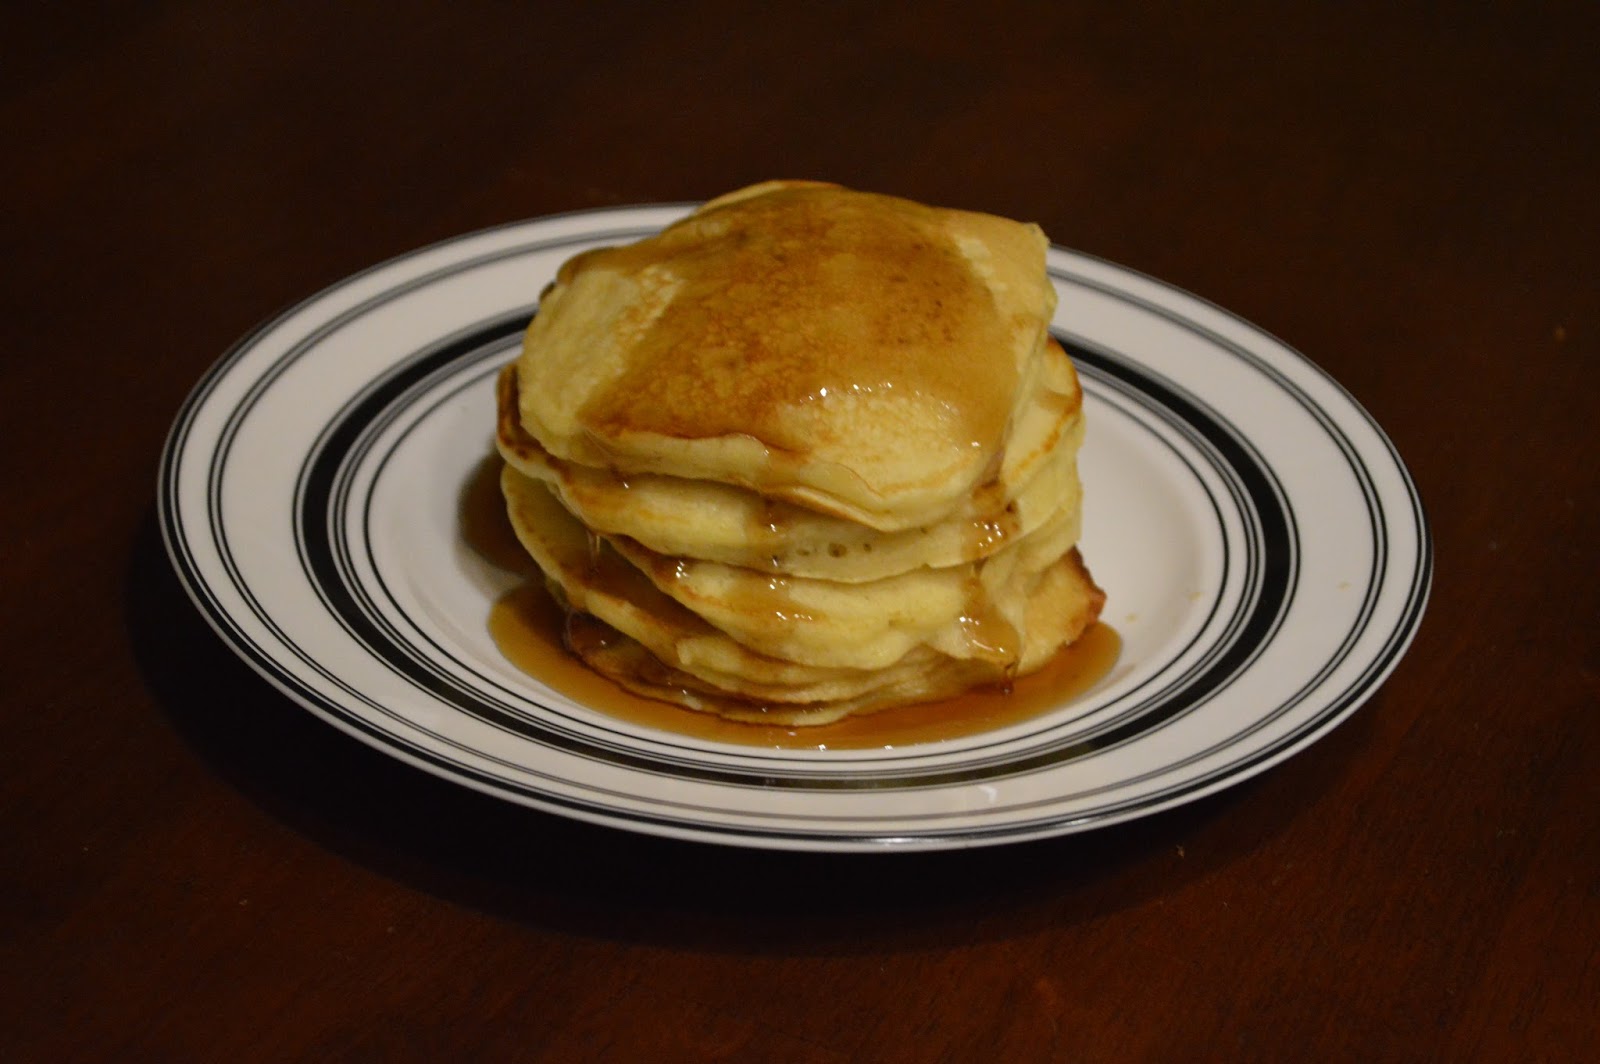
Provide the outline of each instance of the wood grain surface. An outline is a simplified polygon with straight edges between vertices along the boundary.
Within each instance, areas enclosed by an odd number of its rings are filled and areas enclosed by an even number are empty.
[[[1596,580],[1600,287],[1600,18],[1594,5],[1178,5],[997,4],[25,3],[0,12],[3,496],[0,520],[0,1061],[527,1060],[798,1061],[1591,1060],[1600,1034],[1600,581]],[[458,233],[515,219],[606,205],[699,199],[773,175],[809,177],[1038,221],[1055,240],[1200,293],[1284,339],[1333,374],[1385,426],[1419,483],[1437,548],[1433,600],[1414,647],[1376,698],[1327,738],[1266,775],[1180,810],[1081,836],[975,852],[869,858],[748,852],[640,837],[532,813],[429,777],[359,745],[295,707],[234,658],[189,605],[166,561],[153,515],[157,454],[183,396],[232,341],[280,308],[370,264]]]

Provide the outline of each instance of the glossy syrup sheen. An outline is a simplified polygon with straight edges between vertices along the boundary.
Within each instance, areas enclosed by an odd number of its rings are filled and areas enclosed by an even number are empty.
[[[589,668],[563,646],[564,613],[539,583],[531,582],[502,597],[490,611],[489,632],[506,658],[527,674],[582,705],[631,723],[710,741],[780,748],[847,749],[889,748],[958,738],[1028,720],[1058,707],[1088,690],[1111,670],[1120,652],[1120,638],[1114,630],[1098,622],[1038,672],[1014,682],[1008,691],[986,686],[946,700],[893,708],[815,727],[748,724],[634,695]]]
[[[665,269],[674,294],[628,344],[626,366],[607,388],[591,398],[580,420],[605,431],[640,431],[684,439],[746,434],[796,455],[808,451],[815,425],[798,428],[782,412],[796,405],[854,396],[914,398],[956,419],[949,429],[958,443],[992,454],[1002,440],[1018,381],[1012,339],[989,291],[941,227],[941,211],[907,201],[838,189],[802,188],[780,191],[693,216],[655,237],[632,245],[594,250],[563,266],[564,281],[594,268],[641,279]],[[974,351],[994,354],[976,365]]]

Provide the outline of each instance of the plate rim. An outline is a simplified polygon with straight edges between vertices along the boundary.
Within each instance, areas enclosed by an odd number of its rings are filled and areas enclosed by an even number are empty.
[[[495,779],[473,779],[462,767],[431,764],[397,745],[391,737],[323,709],[289,678],[280,678],[273,656],[229,628],[227,610],[207,599],[204,574],[184,560],[175,472],[187,434],[215,386],[266,336],[301,312],[366,278],[446,249],[464,249],[475,241],[519,230],[622,216],[667,215],[692,209],[693,204],[655,203],[581,210],[509,222],[432,243],[360,270],[262,320],[233,344],[207,369],[184,399],[163,444],[157,483],[159,525],[165,550],[191,602],[228,647],[293,702],[381,752],[464,786],[556,814],[627,830],[743,846],[859,852],[899,852],[916,849],[964,847],[1047,837],[1119,823],[1193,801],[1253,777],[1312,745],[1357,710],[1379,688],[1398,665],[1417,634],[1434,579],[1432,533],[1418,487],[1386,431],[1347,389],[1309,357],[1229,310],[1157,278],[1086,253],[1052,245],[1049,257],[1087,264],[1122,279],[1132,279],[1164,295],[1202,307],[1272,347],[1293,364],[1313,372],[1374,437],[1405,492],[1416,533],[1416,563],[1405,607],[1383,641],[1383,653],[1363,670],[1364,681],[1343,706],[1260,755],[1254,763],[1147,806],[1116,813],[1055,820],[1043,829],[1003,826],[988,832],[963,829],[957,836],[910,832],[844,836],[800,837],[726,824],[713,825],[642,816],[637,812],[581,809],[555,795],[517,794]],[[1243,352],[1316,415],[1341,428],[1346,427],[1259,354]]]

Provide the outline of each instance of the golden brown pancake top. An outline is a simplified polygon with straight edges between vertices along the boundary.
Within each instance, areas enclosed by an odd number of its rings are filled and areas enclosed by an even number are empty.
[[[1036,398],[1055,293],[1044,271],[1046,240],[1037,226],[816,184],[771,181],[714,200],[664,232],[630,246],[583,253],[563,267],[528,330],[518,366],[522,426],[554,457],[626,475],[652,473],[734,485],[887,531],[942,520],[1000,467],[1016,419]]]
[[[604,435],[632,430],[688,439],[744,433],[782,451],[803,452],[813,440],[790,437],[786,421],[773,415],[784,407],[850,394],[895,392],[924,397],[953,411],[963,442],[986,449],[997,446],[1012,408],[1018,373],[1008,336],[992,296],[942,230],[936,210],[907,200],[831,188],[788,188],[706,211],[650,240],[589,253],[568,264],[563,281],[595,268],[637,277],[653,266],[669,265],[678,285],[674,298],[628,351],[625,370],[583,408],[581,420]]]

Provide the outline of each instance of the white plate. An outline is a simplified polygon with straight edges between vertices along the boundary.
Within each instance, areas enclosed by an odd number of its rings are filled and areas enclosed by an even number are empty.
[[[243,658],[297,702],[376,748],[448,779],[543,810],[635,830],[732,844],[826,850],[964,847],[1048,836],[1114,823],[1184,803],[1260,772],[1314,741],[1358,707],[1394,667],[1420,621],[1431,576],[1431,548],[1415,487],[1380,429],[1335,382],[1293,351],[1226,312],[1156,281],[1059,248],[1047,260],[1061,299],[1055,330],[1075,356],[1086,390],[1084,554],[1109,596],[1106,618],[1125,640],[1119,665],[1092,690],[1040,718],[968,738],[887,750],[772,750],[699,741],[620,722],[545,689],[505,661],[485,628],[490,605],[514,581],[461,542],[458,497],[491,446],[493,372],[514,355],[535,297],[563,259],[586,247],[639,239],[686,212],[680,205],[607,210],[542,219],[461,237],[363,272],[306,301],[245,338],[206,375],[182,409],[166,446],[159,482],[161,525],[175,567],[204,615]]]

